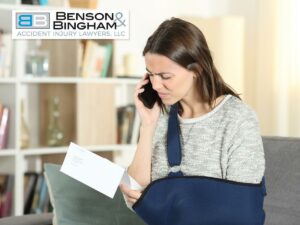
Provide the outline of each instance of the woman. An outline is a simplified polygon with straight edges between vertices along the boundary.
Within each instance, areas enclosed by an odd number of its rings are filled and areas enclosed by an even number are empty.
[[[191,175],[211,177],[240,182],[257,184],[261,182],[264,174],[265,164],[263,147],[256,115],[250,108],[241,101],[237,93],[224,82],[214,65],[212,57],[202,32],[193,24],[177,18],[173,18],[163,22],[149,38],[143,52],[145,59],[147,73],[142,80],[136,87],[134,97],[136,106],[141,117],[140,136],[134,159],[128,169],[128,173],[142,186],[146,187],[150,182],[167,176],[170,170],[168,163],[166,151],[166,137],[168,125],[168,113],[163,113],[158,103],[151,109],[145,107],[137,96],[144,91],[143,87],[148,81],[146,76],[149,76],[154,90],[156,90],[163,104],[168,111],[169,106],[179,102],[179,119],[182,159],[180,169],[184,175]],[[141,191],[133,190],[121,184],[121,189],[129,203],[133,204],[141,197]]]

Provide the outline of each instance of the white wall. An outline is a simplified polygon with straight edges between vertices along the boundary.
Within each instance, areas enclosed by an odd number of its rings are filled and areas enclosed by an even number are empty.
[[[227,11],[228,0],[193,0],[183,1],[161,0],[144,1],[134,0],[123,1],[115,0],[101,0],[98,8],[107,9],[128,9],[130,12],[130,39],[128,40],[116,41],[115,56],[115,66],[122,64],[122,60],[123,54],[130,52],[139,57],[137,59],[137,73],[145,73],[145,67],[142,55],[142,51],[147,40],[147,39],[162,21],[173,16],[179,16],[188,15],[206,17],[221,15],[224,10]]]
[[[228,10],[226,13],[233,15],[240,16],[244,16],[245,20],[245,57],[244,55],[245,61],[245,71],[244,76],[245,74],[244,81],[245,92],[242,98],[249,104],[255,108],[256,103],[255,101],[256,97],[252,88],[256,86],[256,75],[257,61],[256,57],[257,35],[258,30],[257,29],[257,17],[258,13],[257,0],[228,0]]]

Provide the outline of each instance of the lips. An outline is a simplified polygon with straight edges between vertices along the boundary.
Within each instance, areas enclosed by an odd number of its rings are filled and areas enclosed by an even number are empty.
[[[158,92],[159,97],[162,98],[166,98],[168,95],[169,94],[163,93]]]

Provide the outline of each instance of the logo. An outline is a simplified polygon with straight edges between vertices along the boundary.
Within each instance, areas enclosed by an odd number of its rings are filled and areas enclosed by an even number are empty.
[[[25,12],[23,13],[16,13],[16,29],[49,29],[50,27],[50,13],[44,12]]]
[[[15,39],[129,39],[129,12],[126,10],[109,10],[105,11],[97,10],[59,9],[61,10],[23,10],[25,11],[15,10],[12,11],[12,38]]]

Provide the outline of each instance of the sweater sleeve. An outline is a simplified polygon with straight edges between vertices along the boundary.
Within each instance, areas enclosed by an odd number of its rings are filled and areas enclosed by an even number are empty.
[[[257,118],[253,111],[252,114],[247,116],[238,128],[233,136],[231,144],[228,150],[228,161],[226,175],[226,179],[235,181],[239,182],[252,183],[260,183],[264,174],[265,168],[265,164],[264,151]]]

